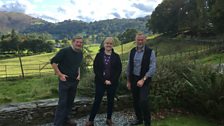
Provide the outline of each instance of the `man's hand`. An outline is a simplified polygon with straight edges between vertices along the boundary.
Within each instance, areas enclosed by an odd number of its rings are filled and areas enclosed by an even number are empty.
[[[111,81],[107,80],[105,82],[106,85],[111,85]]]
[[[127,81],[127,86],[128,90],[131,90],[131,85],[130,81]]]
[[[64,74],[60,74],[59,77],[61,81],[66,81],[66,77],[68,77],[68,76]]]
[[[143,86],[145,81],[142,79],[138,81],[137,84],[138,87],[142,87]]]

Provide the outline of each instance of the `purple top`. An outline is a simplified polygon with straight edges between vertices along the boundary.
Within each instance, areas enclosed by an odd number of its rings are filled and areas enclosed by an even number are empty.
[[[110,76],[111,66],[111,55],[108,55],[104,53],[104,65],[105,65],[104,69],[104,73],[103,74],[105,79],[108,80],[109,80],[111,75]]]

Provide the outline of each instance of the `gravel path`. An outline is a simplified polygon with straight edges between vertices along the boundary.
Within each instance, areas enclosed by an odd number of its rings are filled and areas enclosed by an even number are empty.
[[[120,112],[114,112],[112,117],[113,123],[114,121],[114,126],[129,126],[130,121],[134,120],[134,113],[130,111],[122,111]],[[103,114],[97,114],[97,115],[94,122],[94,126],[106,126],[106,122],[105,124],[106,119],[106,115],[105,113]],[[82,117],[78,119],[75,119],[78,124],[78,126],[84,126],[86,122],[87,121],[89,116],[84,116],[86,117]],[[49,124],[37,125],[40,126],[53,126],[53,123],[47,123]]]

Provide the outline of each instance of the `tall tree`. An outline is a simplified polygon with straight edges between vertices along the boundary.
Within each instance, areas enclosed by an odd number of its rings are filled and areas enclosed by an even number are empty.
[[[213,24],[217,33],[224,33],[224,22],[223,24],[224,20],[224,1],[222,0],[215,0],[215,3],[213,4],[211,13],[212,21]]]

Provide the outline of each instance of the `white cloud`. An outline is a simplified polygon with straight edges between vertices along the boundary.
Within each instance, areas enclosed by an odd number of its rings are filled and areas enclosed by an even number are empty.
[[[11,3],[19,3],[19,4],[24,6],[24,13],[31,15],[34,15],[44,17],[51,17],[57,19],[57,21],[61,21],[70,19],[73,20],[80,20],[87,21],[102,20],[116,18],[136,18],[140,16],[146,16],[152,13],[151,12],[150,10],[152,10],[163,0],[78,0],[53,0],[53,2],[50,0],[0,0],[0,9],[1,9],[3,5],[8,5]],[[50,18],[48,18],[48,21],[51,21]],[[55,22],[55,19],[54,21],[51,22]]]

